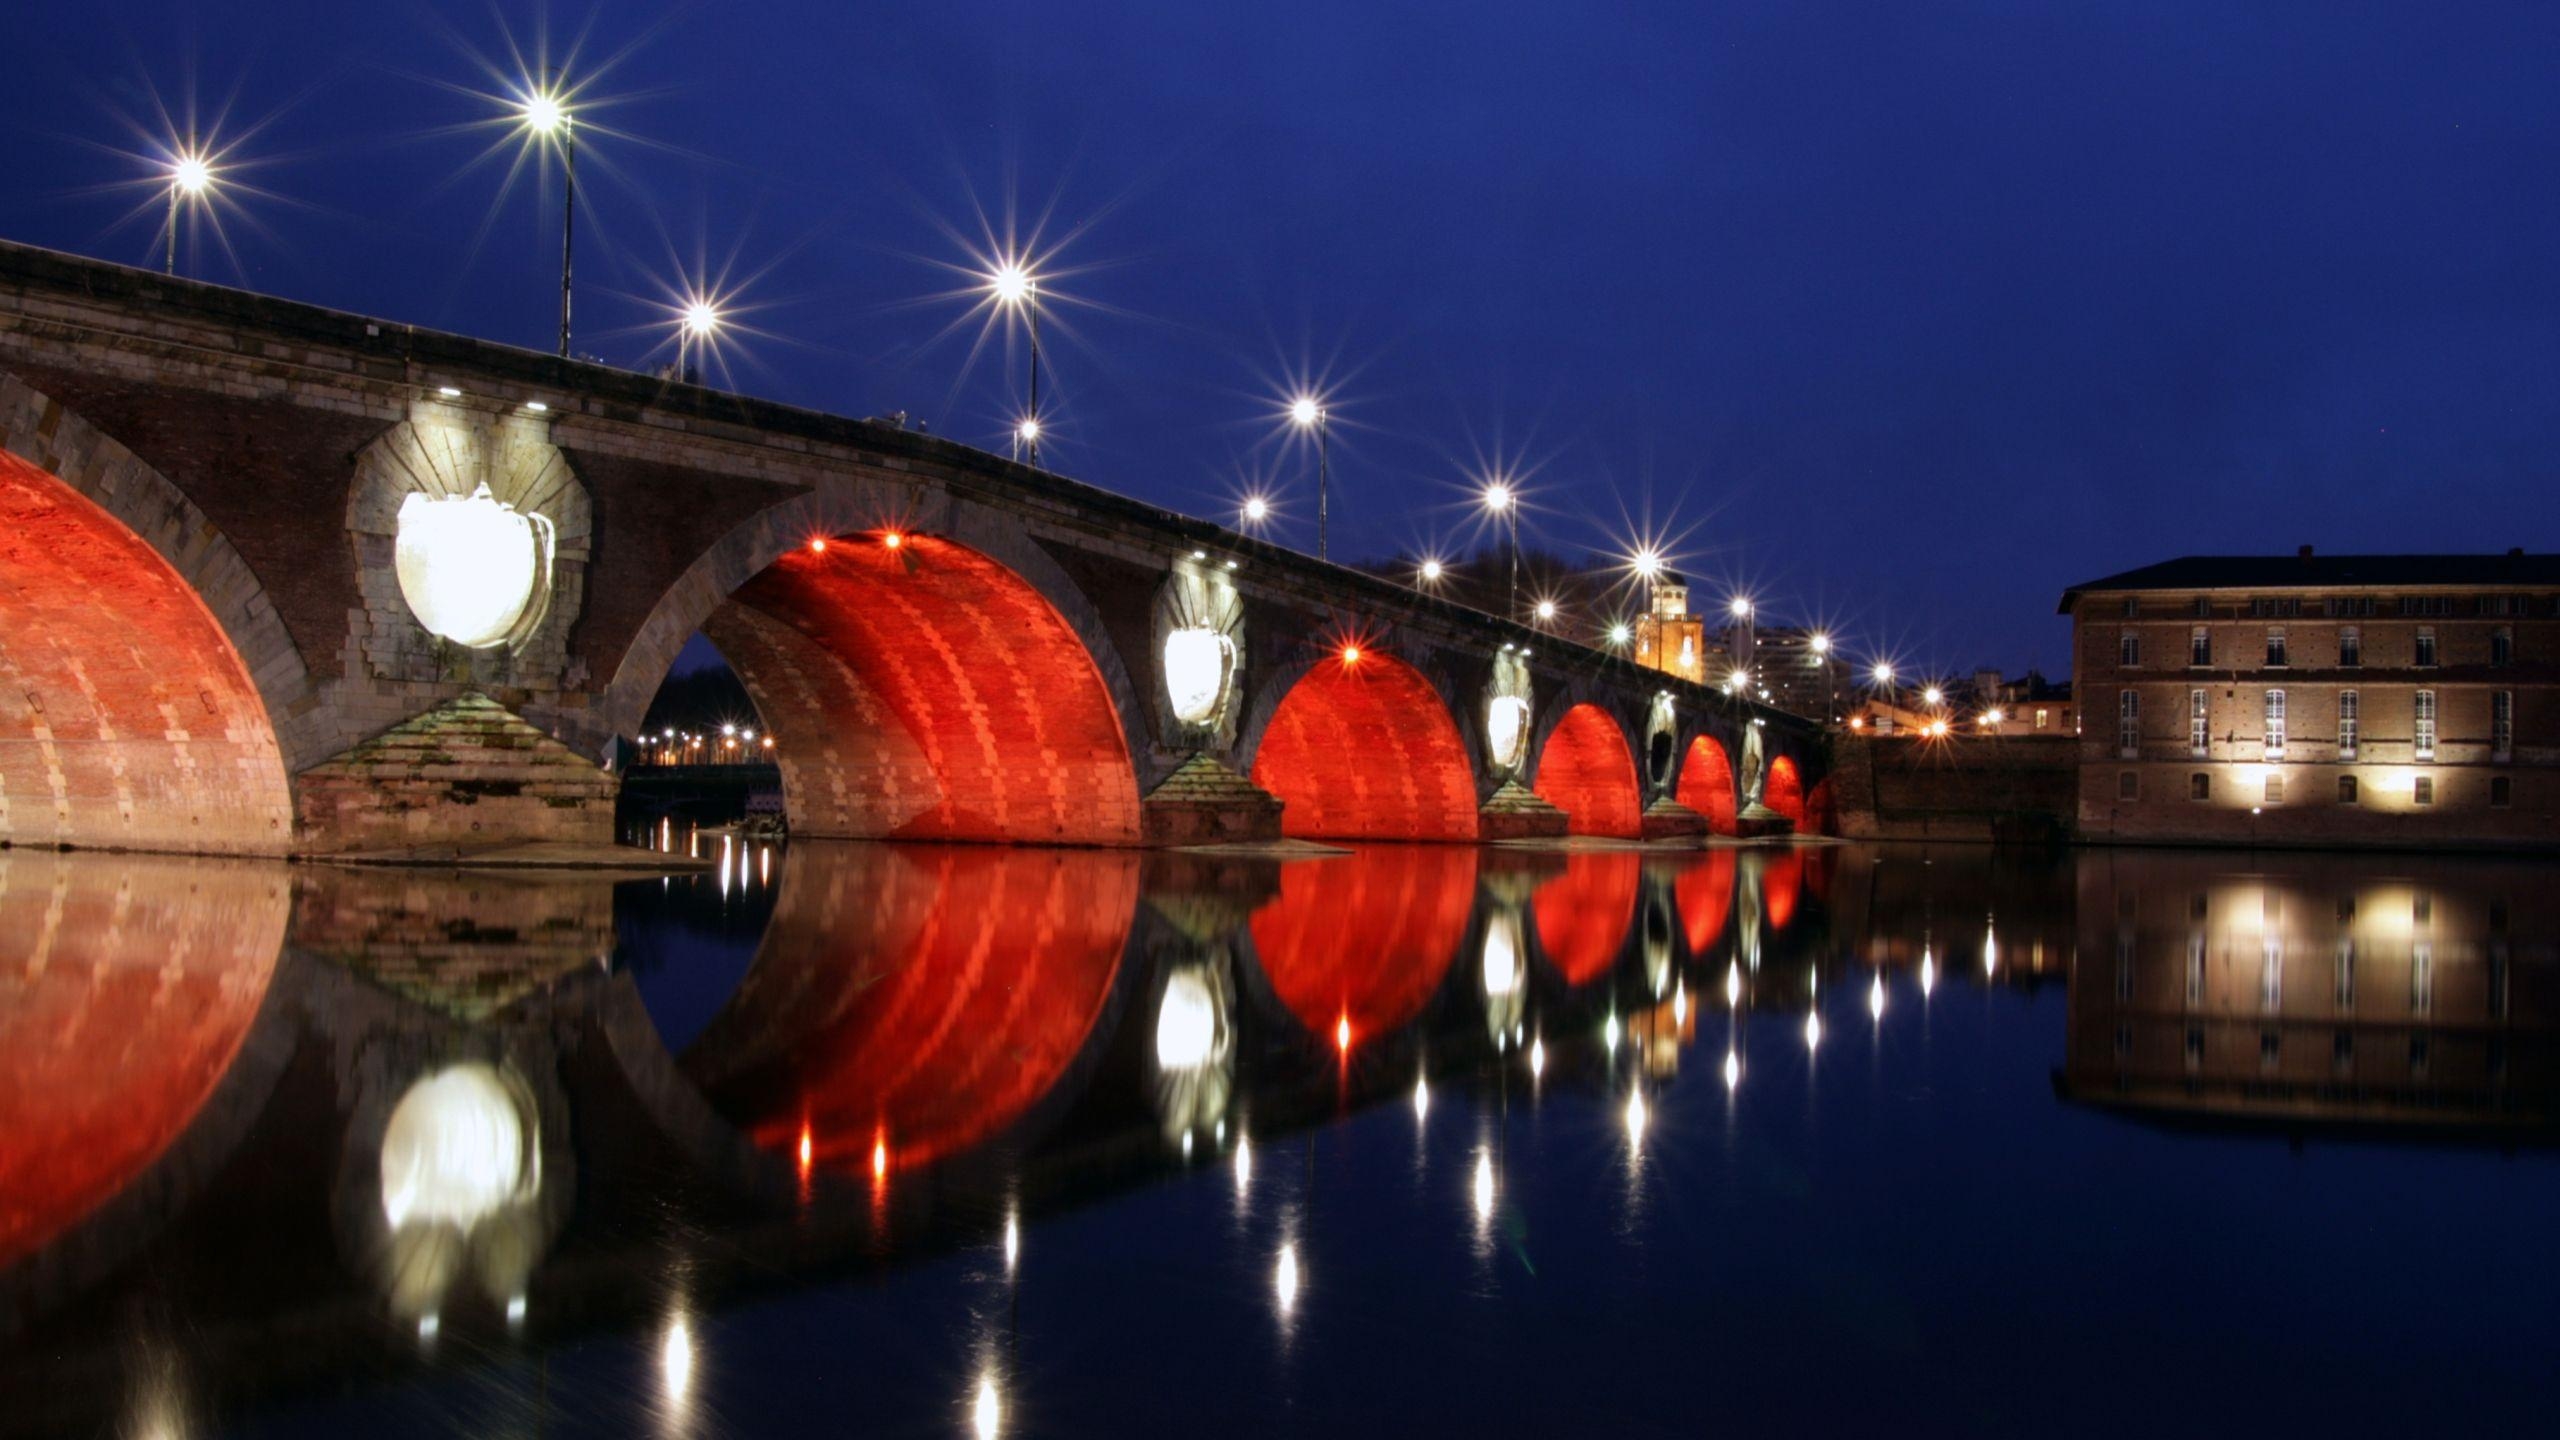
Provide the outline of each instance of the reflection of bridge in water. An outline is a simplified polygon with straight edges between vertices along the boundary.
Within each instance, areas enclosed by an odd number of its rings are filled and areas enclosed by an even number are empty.
[[[0,1422],[12,1434],[95,1426],[124,1411],[137,1313],[184,1317],[202,1383],[253,1395],[509,1332],[533,1342],[660,1320],[669,1256],[684,1253],[693,1305],[987,1243],[1012,1224],[1413,1093],[1417,1083],[1508,1091],[1676,1083],[1689,1045],[1736,1046],[1740,1030],[1708,1012],[1856,1005],[1867,992],[2068,979],[2065,1094],[2160,1113],[2508,1130],[2548,1119],[2553,918],[2531,875],[2490,866],[2326,889],[2306,877],[2233,874],[2226,857],[2103,856],[2018,861],[1983,851],[1752,848],[1662,853],[1391,847],[1289,863],[1186,853],[800,845],[719,873],[773,913],[742,977],[676,1053],[643,998],[658,977],[614,968],[613,886],[577,876],[531,881],[0,851],[0,1332],[0,1389],[37,1399]]]

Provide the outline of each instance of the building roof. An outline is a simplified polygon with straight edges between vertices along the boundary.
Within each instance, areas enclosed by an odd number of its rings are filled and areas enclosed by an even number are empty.
[[[2061,596],[2059,612],[2068,614],[2083,593],[2125,591],[2377,587],[2413,588],[2533,585],[2560,586],[2560,554],[2529,555],[2514,549],[2502,555],[2377,555],[2317,556],[2306,546],[2294,556],[2185,556],[2071,586]]]

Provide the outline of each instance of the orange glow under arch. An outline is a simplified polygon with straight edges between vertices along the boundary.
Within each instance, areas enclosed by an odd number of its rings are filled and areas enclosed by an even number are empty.
[[[1805,831],[1807,814],[1803,787],[1798,769],[1789,757],[1780,754],[1770,762],[1764,785],[1763,802],[1767,808],[1784,816],[1791,821],[1798,832]]]
[[[1321,659],[1292,686],[1270,718],[1251,770],[1254,784],[1284,801],[1283,834],[1303,838],[1439,841],[1473,841],[1478,833],[1475,785],[1462,737],[1434,687],[1408,663],[1375,650],[1364,650],[1355,662],[1335,655]]]
[[[1735,778],[1727,752],[1715,738],[1702,734],[1693,741],[1679,774],[1675,789],[1676,802],[1706,817],[1711,834],[1737,835],[1738,798]]]
[[[1310,1033],[1332,1035],[1339,1020],[1349,1020],[1354,1042],[1391,1033],[1416,1019],[1439,986],[1464,940],[1476,888],[1477,852],[1470,848],[1432,847],[1365,849],[1343,858],[1296,862],[1283,868],[1278,897],[1252,915],[1249,931],[1272,991]]]
[[[1642,857],[1635,852],[1578,852],[1568,857],[1562,875],[1537,889],[1531,903],[1539,942],[1548,958],[1570,985],[1582,985],[1607,973],[1622,950],[1635,913],[1641,881]]]
[[[1574,706],[1563,715],[1548,738],[1539,761],[1535,793],[1567,813],[1569,834],[1639,839],[1642,832],[1642,794],[1632,754],[1618,725],[1601,708],[1587,703]]]
[[[50,474],[0,450],[0,797],[0,842],[280,855],[290,843],[292,806],[281,751],[264,703],[235,648],[187,580],[120,520]]]
[[[1045,597],[1002,563],[946,539],[907,533],[894,548],[880,534],[794,549],[740,588],[704,629],[738,673],[772,733],[794,831],[818,836],[1129,845],[1141,837],[1136,778],[1113,696],[1081,638]]]

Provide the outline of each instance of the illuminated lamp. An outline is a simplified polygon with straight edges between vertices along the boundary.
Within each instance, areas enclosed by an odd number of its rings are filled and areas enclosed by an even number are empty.
[[[520,513],[481,484],[469,497],[433,497],[414,491],[404,500],[396,518],[395,572],[404,599],[423,626],[435,635],[470,649],[490,649],[519,643],[539,625],[547,612],[556,535],[550,519],[537,513]]]
[[[1236,659],[1233,641],[1220,629],[1207,626],[1188,626],[1171,630],[1166,637],[1162,656],[1168,696],[1175,718],[1185,724],[1207,723],[1221,711],[1232,685]]]
[[[1515,768],[1523,759],[1529,726],[1530,704],[1525,697],[1500,694],[1489,701],[1487,720],[1487,739],[1490,755],[1497,767],[1506,770]]]
[[[899,532],[892,530],[884,533],[883,543],[886,548],[893,550],[901,548],[904,542],[904,536]]]
[[[828,541],[823,537],[817,537],[810,540],[809,548],[813,553],[824,554],[828,547]]]
[[[1355,644],[1347,644],[1342,648],[1341,655],[1343,662],[1347,664],[1357,664],[1361,657],[1360,648]]]

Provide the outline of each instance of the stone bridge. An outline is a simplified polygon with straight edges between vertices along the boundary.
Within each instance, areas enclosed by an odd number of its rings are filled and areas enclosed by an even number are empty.
[[[687,637],[706,632],[742,677],[771,735],[795,834],[1112,846],[1265,837],[1464,842],[1563,833],[1633,838],[1734,829],[1759,774],[1768,810],[1827,829],[1824,742],[1810,724],[1404,587],[942,439],[31,248],[0,244],[0,844],[309,855],[611,837],[615,739],[632,735]]]

